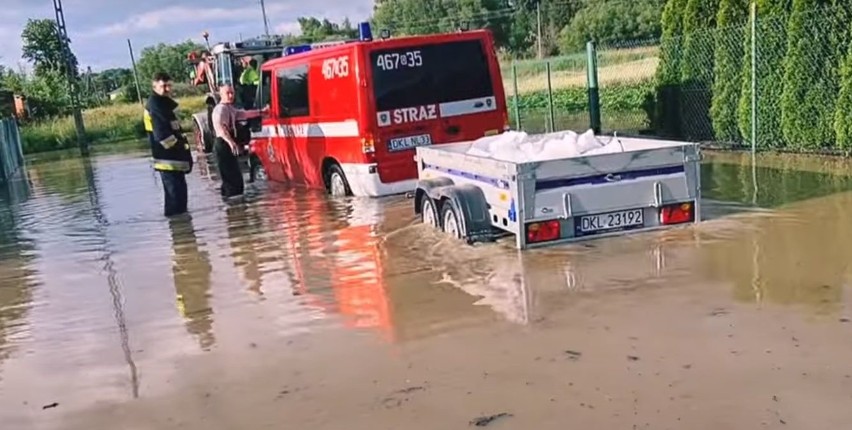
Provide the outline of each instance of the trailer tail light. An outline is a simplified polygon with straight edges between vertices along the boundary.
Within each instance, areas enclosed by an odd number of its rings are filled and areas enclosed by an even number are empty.
[[[694,221],[695,215],[694,204],[690,202],[680,203],[664,206],[660,210],[660,224],[667,225],[685,223]]]
[[[550,241],[558,239],[561,237],[561,233],[560,222],[557,220],[549,220],[551,221],[536,222],[530,223],[526,225],[526,237],[528,243],[532,243]]]

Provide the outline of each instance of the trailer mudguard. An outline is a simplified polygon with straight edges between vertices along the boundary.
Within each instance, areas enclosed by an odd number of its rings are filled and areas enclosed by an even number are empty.
[[[493,235],[488,206],[484,193],[479,187],[471,184],[463,184],[436,188],[432,191],[438,196],[434,199],[442,204],[453,204],[457,210],[462,225],[463,235],[469,242],[491,238]]]

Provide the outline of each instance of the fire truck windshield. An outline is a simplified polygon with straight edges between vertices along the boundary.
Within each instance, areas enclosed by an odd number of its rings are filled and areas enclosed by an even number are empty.
[[[478,40],[468,40],[371,51],[372,80],[376,102],[376,110],[383,111],[421,105],[436,104],[494,96],[492,76],[482,42]]]

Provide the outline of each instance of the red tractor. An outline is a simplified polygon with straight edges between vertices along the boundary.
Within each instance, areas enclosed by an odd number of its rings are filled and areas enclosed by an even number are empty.
[[[252,60],[256,60],[258,72],[261,64],[268,60],[282,56],[284,49],[281,38],[256,38],[234,43],[226,42],[217,44],[207,50],[200,53],[193,52],[189,54],[187,59],[191,66],[192,85],[207,85],[206,110],[192,115],[196,146],[199,155],[211,152],[214,140],[211,116],[213,108],[219,102],[218,87],[224,84],[232,84],[235,90],[236,105],[245,109],[260,108],[253,105],[256,95],[257,87],[253,85],[242,85],[239,81],[240,75]],[[249,132],[246,124],[238,124],[237,137],[247,141]],[[205,32],[203,35],[206,41],[209,35]]]

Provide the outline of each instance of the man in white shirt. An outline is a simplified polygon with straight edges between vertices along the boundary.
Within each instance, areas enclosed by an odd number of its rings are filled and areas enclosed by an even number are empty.
[[[219,174],[222,181],[221,192],[222,196],[227,198],[244,194],[244,182],[238,158],[242,150],[236,139],[237,134],[236,123],[241,120],[252,118],[260,115],[260,111],[248,111],[240,109],[234,106],[235,95],[233,86],[226,84],[219,87],[220,102],[214,109],[212,113],[212,119],[216,140],[214,144],[214,151],[216,155]]]

